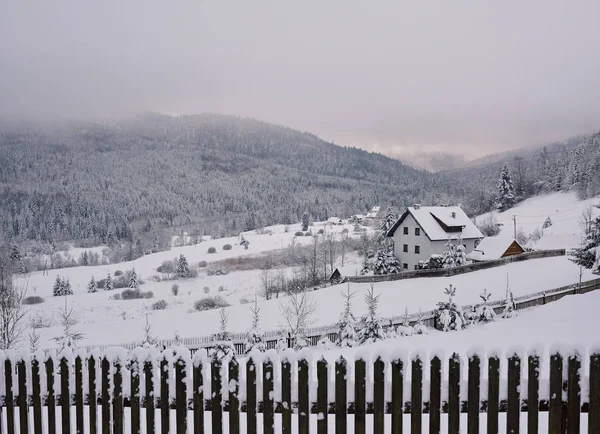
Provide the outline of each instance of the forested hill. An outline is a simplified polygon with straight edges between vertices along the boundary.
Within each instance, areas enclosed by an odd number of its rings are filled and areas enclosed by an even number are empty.
[[[450,200],[454,194],[443,176],[417,170],[385,156],[328,143],[313,135],[254,120],[212,114],[177,117],[149,114],[125,122],[111,124],[67,123],[41,126],[30,124],[0,124],[0,207],[2,231],[9,239],[65,240],[73,239],[104,243],[116,239],[132,240],[138,232],[152,233],[159,228],[199,222],[203,232],[218,235],[277,222],[286,223],[297,222],[303,212],[309,212],[315,220],[334,215],[348,216],[353,213],[364,212],[374,205],[386,203],[401,206],[416,202],[431,203]]]

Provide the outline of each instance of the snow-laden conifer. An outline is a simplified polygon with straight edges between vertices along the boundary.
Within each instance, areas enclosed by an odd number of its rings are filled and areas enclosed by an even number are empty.
[[[503,167],[498,185],[498,192],[496,198],[496,206],[499,211],[504,211],[512,207],[516,203],[515,190],[511,178],[507,162]]]
[[[373,270],[375,275],[381,275],[397,273],[401,272],[401,268],[400,264],[392,251],[390,251],[385,248],[378,251],[376,256],[374,265],[373,266]]]
[[[253,305],[250,308],[252,315],[252,326],[247,334],[244,345],[245,350],[245,354],[247,354],[254,349],[262,352],[266,352],[266,344],[264,338],[264,332],[260,328],[260,309],[257,303],[257,298],[255,295],[255,300]]]
[[[494,310],[488,303],[491,297],[491,293],[488,293],[486,288],[480,296],[482,300],[482,304],[478,307],[477,312],[477,321],[481,323],[485,323],[494,321],[496,316]]]
[[[438,306],[435,315],[435,325],[437,329],[443,331],[462,330],[465,326],[465,321],[462,312],[454,302],[453,298],[456,294],[456,288],[449,284],[449,287],[445,289],[445,293],[448,297],[448,302],[438,302]]]
[[[385,339],[385,334],[383,328],[383,319],[378,315],[377,311],[380,295],[375,295],[374,286],[372,282],[365,296],[365,301],[367,305],[368,312],[362,319],[360,327],[359,336],[360,342],[361,344],[378,342]]]
[[[231,336],[227,328],[228,321],[229,317],[225,309],[226,308],[220,308],[220,328],[218,332],[213,335],[213,345],[209,352],[209,356],[213,361],[222,362],[229,359],[235,355],[235,349],[231,340]]]
[[[341,292],[341,294],[344,299],[344,310],[340,316],[338,323],[338,338],[337,345],[343,348],[348,347],[356,347],[359,343],[359,338],[357,332],[357,321],[352,311],[352,298],[355,296],[356,292],[350,292],[349,284],[346,292]]]
[[[97,284],[93,275],[87,286],[87,292],[90,293],[96,293],[97,291]]]

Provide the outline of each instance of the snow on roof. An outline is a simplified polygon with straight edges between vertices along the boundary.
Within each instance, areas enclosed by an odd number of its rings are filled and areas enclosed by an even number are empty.
[[[467,255],[467,259],[478,260],[487,260],[500,259],[513,242],[516,242],[514,238],[503,236],[497,236],[495,237],[486,237],[478,244],[474,251]]]
[[[463,239],[470,239],[483,238],[482,234],[461,208],[458,206],[429,206],[427,207],[419,206],[408,207],[393,227],[388,232],[388,236],[392,236],[396,229],[409,213],[416,220],[430,240],[446,240],[450,237],[460,237]],[[450,227],[460,227],[463,229],[457,232],[451,231],[447,233],[443,225]]]
[[[342,221],[339,217],[329,217],[327,220],[327,222],[336,223],[338,223]]]

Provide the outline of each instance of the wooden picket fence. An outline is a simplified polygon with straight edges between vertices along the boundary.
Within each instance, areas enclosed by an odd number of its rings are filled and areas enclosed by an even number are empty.
[[[519,433],[521,415],[527,414],[527,433],[538,433],[540,412],[548,412],[549,433],[579,433],[582,413],[587,413],[589,433],[600,433],[600,349],[592,349],[587,356],[580,350],[553,350],[549,352],[549,370],[542,372],[544,357],[538,349],[522,356],[515,350],[502,357],[496,353],[484,354],[475,352],[462,357],[454,352],[448,359],[436,354],[426,357],[417,353],[408,358],[399,351],[390,356],[374,355],[372,361],[360,355],[353,360],[339,358],[329,365],[324,358],[312,362],[309,351],[257,354],[241,359],[234,358],[224,363],[209,360],[204,352],[198,351],[192,359],[188,349],[180,347],[160,353],[139,349],[129,352],[119,349],[73,356],[68,350],[60,356],[2,353],[3,377],[1,407],[9,434],[72,433],[72,420],[77,433],[104,434],[141,433],[144,424],[146,433],[167,433],[173,425],[177,434],[205,432],[205,418],[210,418],[211,433],[223,434],[223,419],[228,418],[229,433],[257,433],[257,414],[262,413],[263,433],[274,434],[276,417],[278,432],[291,434],[293,420],[300,434],[309,433],[310,417],[317,418],[317,434],[328,433],[329,424],[334,424],[336,433],[348,433],[348,417],[352,418],[355,433],[366,433],[367,413],[372,414],[372,433],[402,433],[406,422],[412,434],[422,433],[423,414],[429,414],[429,433],[440,433],[441,414],[447,414],[449,434],[459,434],[461,413],[467,413],[467,434],[479,434],[480,413],[487,413],[487,434],[498,434],[500,412],[506,413],[507,433]]]

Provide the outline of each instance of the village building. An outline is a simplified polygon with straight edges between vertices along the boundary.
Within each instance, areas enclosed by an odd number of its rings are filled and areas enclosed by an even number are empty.
[[[421,261],[428,261],[431,256],[443,254],[449,239],[456,243],[461,242],[467,254],[474,250],[476,242],[483,238],[482,234],[461,208],[457,206],[426,206],[415,205],[407,208],[387,233],[387,237],[393,238],[394,254],[404,270],[413,270],[418,268]]]
[[[515,255],[524,253],[525,249],[515,240],[512,238],[499,236],[495,237],[486,237],[476,246],[474,250],[467,255],[467,258],[474,262],[479,262],[495,260]]]

